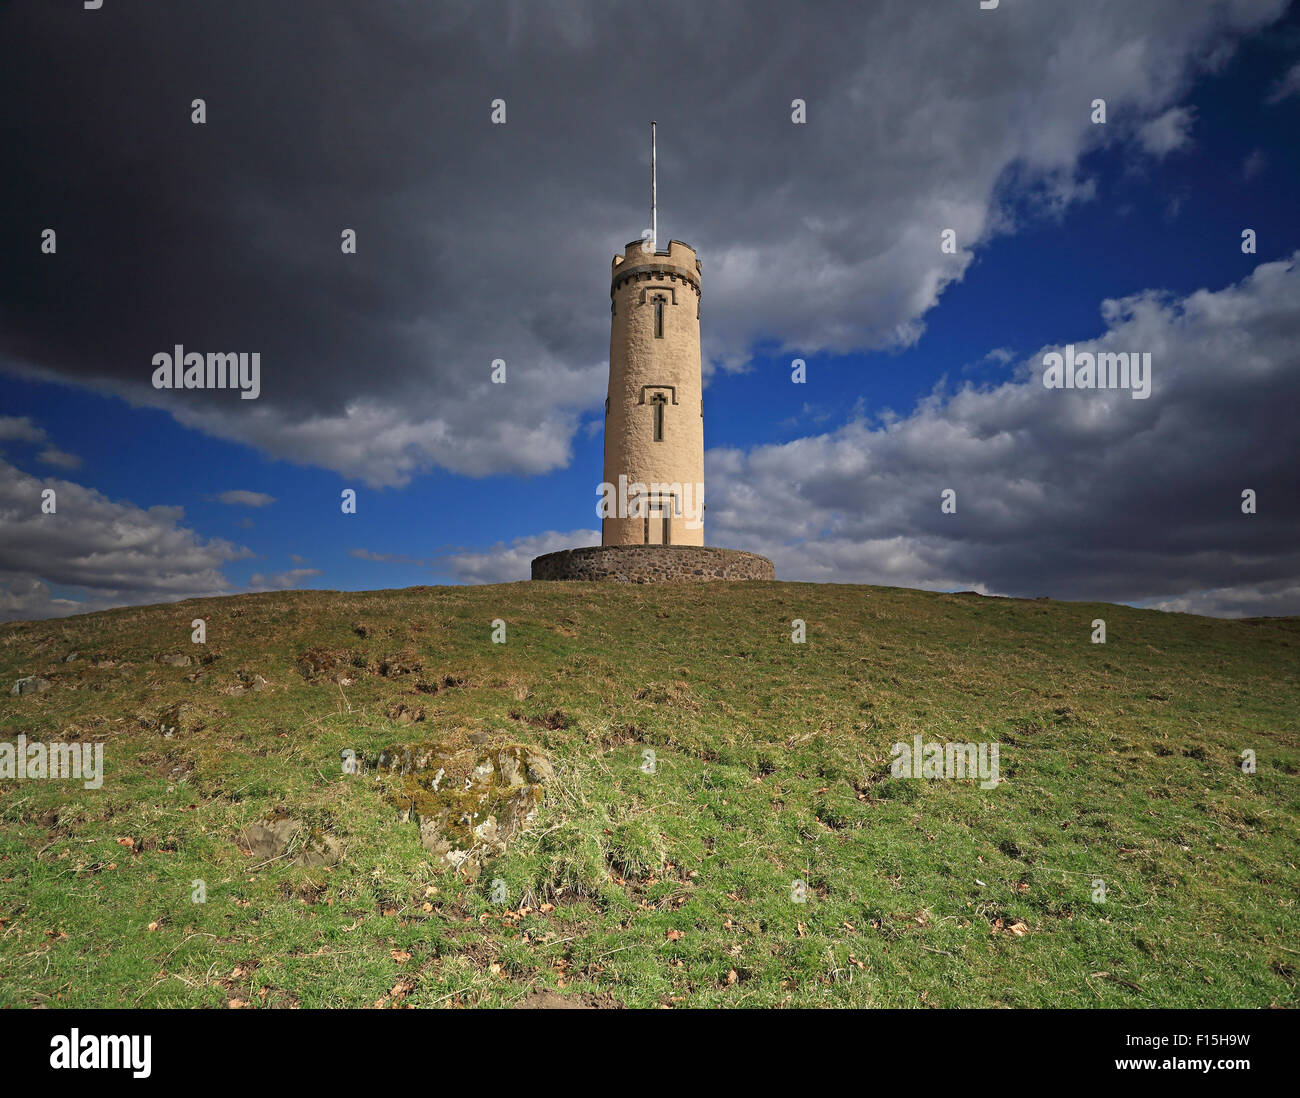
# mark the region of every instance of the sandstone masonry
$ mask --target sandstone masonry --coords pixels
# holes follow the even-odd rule
[[[645,485],[645,513],[637,516],[615,516],[602,518],[602,544],[607,546],[672,544],[703,547],[704,447],[700,337],[700,261],[691,246],[673,239],[666,250],[645,250],[641,239],[626,244],[623,254],[613,257],[611,272],[611,312],[610,370],[604,429],[604,481],[612,486],[625,476],[629,483]]]

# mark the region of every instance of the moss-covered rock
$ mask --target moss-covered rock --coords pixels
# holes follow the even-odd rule
[[[441,861],[474,879],[485,860],[504,851],[508,843],[533,819],[542,800],[544,783],[555,775],[549,759],[533,747],[512,743],[496,746],[487,743],[469,744],[460,748],[430,743],[419,743],[381,752],[375,764],[381,780],[389,783],[389,799],[405,817],[419,825],[421,844]]]

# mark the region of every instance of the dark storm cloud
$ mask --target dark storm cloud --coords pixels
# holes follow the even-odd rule
[[[1105,139],[1171,141],[1177,128],[1151,126],[1211,54],[1280,13],[1282,0],[1240,0],[1197,11],[1179,0],[1028,6],[983,14],[975,4],[821,4],[813,11],[773,1],[658,6],[607,4],[108,3],[98,12],[30,0],[0,10],[0,92],[11,164],[0,199],[4,291],[0,298],[0,358],[8,367],[79,380],[162,406],[187,425],[381,485],[436,465],[467,473],[542,472],[566,464],[581,412],[600,408],[607,350],[608,258],[646,224],[646,120],[661,121],[661,234],[688,238],[704,255],[709,358],[739,368],[756,338],[808,352],[909,342],[946,283],[962,275],[974,245],[1009,226],[994,197],[1008,169],[1049,204],[1088,194],[1077,158],[1100,137],[1079,105],[1106,94],[1116,120]],[[262,398],[243,402],[230,392],[159,393],[148,387],[152,356],[179,343],[191,350],[261,352]],[[934,244],[938,226],[957,229],[961,254],[941,257]],[[58,230],[58,256],[39,255],[39,232]],[[486,384],[494,358],[508,362],[507,386]],[[790,125],[791,99],[808,101],[808,125]],[[341,229],[358,231],[358,254],[340,254]],[[491,126],[489,104],[506,99],[508,124]],[[193,98],[207,101],[207,125],[189,122]]]

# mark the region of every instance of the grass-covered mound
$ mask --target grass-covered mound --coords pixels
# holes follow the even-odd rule
[[[1300,955],[1297,854],[1300,813],[1300,621],[1220,621],[1101,605],[1008,600],[854,586],[760,583],[649,587],[527,584],[364,593],[296,592],[204,600],[0,627],[0,740],[103,742],[106,775],[99,790],[71,781],[0,779],[0,1005],[158,1006],[503,1005],[553,992],[607,1005],[1262,1006],[1294,1004]],[[475,874],[451,868],[399,807],[405,775],[370,762],[414,744],[453,759],[497,758],[482,788],[495,791],[530,747],[550,762],[535,815]],[[986,791],[976,781],[891,778],[891,746],[920,734],[926,742],[999,743],[1000,783]],[[447,821],[477,824],[476,807],[451,802]],[[206,619],[207,644],[191,644],[192,619]],[[1106,619],[1107,643],[1091,644],[1093,618]],[[26,675],[46,680],[18,696],[8,690]],[[494,618],[506,622],[506,644],[491,643]],[[806,621],[807,643],[791,642],[793,620]],[[1242,772],[1242,750],[1255,752],[1257,772]],[[247,836],[270,835],[263,852]]]

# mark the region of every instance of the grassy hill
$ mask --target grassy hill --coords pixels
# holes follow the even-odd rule
[[[0,627],[0,740],[103,742],[103,788],[70,781],[0,780],[0,1006],[505,1006],[544,995],[626,1006],[1292,1006],[1299,966],[1300,619],[1225,621],[1099,605],[996,599],[855,586],[772,583],[657,587],[525,583],[364,593],[292,592],[195,601]],[[553,762],[536,819],[476,876],[447,867],[400,809],[403,779],[388,770],[342,773],[341,751],[368,759],[412,743],[457,759],[523,746]],[[1000,744],[1000,784],[890,777],[891,745],[923,739]],[[285,852],[250,854],[245,828],[279,819],[299,827]],[[12,696],[12,681],[34,674],[49,682],[43,692]],[[191,644],[191,619],[206,619],[207,644]],[[1091,644],[1092,619],[1106,619],[1107,643]],[[491,643],[492,620],[506,621],[506,644]],[[806,644],[791,642],[792,620],[807,622]],[[1257,773],[1240,769],[1245,748],[1257,752]]]

